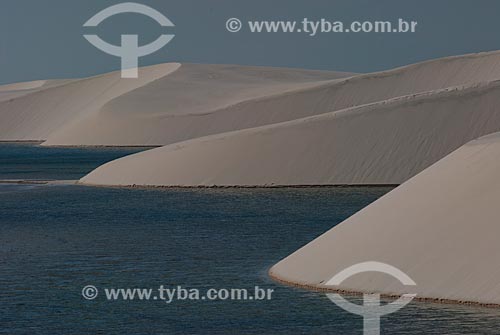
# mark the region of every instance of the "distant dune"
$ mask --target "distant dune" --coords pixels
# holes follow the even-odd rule
[[[331,288],[364,292],[379,292],[388,294],[417,293],[419,297],[488,304],[500,304],[500,286],[497,281],[500,276],[498,237],[500,229],[498,203],[500,196],[500,132],[471,142],[462,147],[386,195],[275,265],[269,272],[273,277],[291,284],[324,288],[327,281],[341,270],[360,262],[373,261],[383,262],[397,267],[407,274],[418,284],[414,287],[401,287],[396,280],[387,275],[360,274],[347,280],[342,286]]]
[[[120,71],[90,78],[61,81],[38,81],[0,86],[0,140],[44,140],[46,145],[155,145],[168,144],[166,138],[174,138],[161,120],[167,116],[175,116],[187,114],[203,114],[209,110],[222,108],[245,101],[317,85],[322,82],[351,75],[346,73],[337,72],[222,65],[203,65],[171,63],[142,68],[138,79],[120,79]],[[148,127],[143,124],[151,121]]]
[[[315,88],[352,74],[347,73],[309,70],[221,65],[182,64],[177,71],[156,81],[121,96],[106,104],[97,112],[51,135],[43,145],[164,145],[202,136],[263,125],[311,114],[309,106],[315,106],[317,95],[310,97],[295,97],[300,92],[311,89],[316,92]],[[283,95],[294,97],[291,103],[284,103]],[[262,104],[262,100],[271,102]],[[325,112],[324,108],[317,112]]]
[[[41,80],[29,82],[24,82],[5,85],[0,85],[0,102],[7,100],[11,100],[46,89],[70,83],[75,80],[69,80]],[[2,114],[2,119],[7,118],[7,116]]]
[[[490,52],[428,61],[382,72],[357,76],[346,73],[292,69],[253,67],[230,65],[167,64],[144,68],[139,80],[120,79],[117,72],[87,79],[70,81],[52,88],[40,89],[6,101],[0,101],[0,140],[45,140],[44,145],[165,145],[199,137],[284,122],[404,96],[500,79],[500,52]],[[26,86],[37,86],[36,82]]]
[[[55,131],[73,122],[97,112],[108,102],[115,98],[162,77],[178,68],[180,64],[165,64],[141,68],[139,79],[133,80],[124,80],[120,78],[120,71],[85,79],[73,80],[60,80],[0,86],[0,140],[6,141],[19,140],[45,140]]]
[[[90,116],[49,136],[45,145],[165,145],[213,134],[245,129],[298,119],[403,96],[500,79],[500,52],[492,52],[433,60],[392,70],[340,79],[349,74],[329,73],[285,69],[251,68],[238,66],[185,64],[172,74],[115,99]]]
[[[47,85],[50,81],[43,80],[39,80],[37,81],[25,82],[10,84],[0,86],[0,92],[13,91],[21,91],[32,90],[43,87],[43,86]]]

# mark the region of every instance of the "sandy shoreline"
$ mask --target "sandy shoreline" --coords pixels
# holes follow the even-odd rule
[[[76,180],[38,180],[18,179],[9,179],[5,180],[0,180],[0,184],[9,184],[28,185],[76,185],[78,181]]]
[[[393,188],[399,186],[396,184],[383,184],[377,185],[373,184],[347,185],[304,185],[300,184],[296,185],[200,185],[194,186],[172,185],[163,186],[161,185],[117,185],[95,184],[83,183],[78,181],[77,184],[79,185],[91,187],[137,189],[301,189],[334,188]]]
[[[16,144],[20,144],[24,143],[29,144],[40,144],[44,142],[43,140],[0,140],[0,144],[10,144],[8,143]]]
[[[377,292],[365,291],[358,290],[360,291],[340,289],[329,287],[298,283],[286,280],[272,273],[270,268],[267,275],[274,281],[283,285],[311,291],[327,293],[334,293],[358,296],[365,294],[371,294]],[[487,308],[493,308],[497,309],[500,308],[500,304],[484,303],[469,301],[424,297],[417,296],[413,299],[422,302],[428,302],[440,304],[461,305],[475,306]],[[402,294],[394,294],[380,293],[381,298],[399,298]]]

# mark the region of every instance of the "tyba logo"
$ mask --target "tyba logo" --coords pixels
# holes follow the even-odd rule
[[[139,58],[153,53],[161,49],[173,39],[175,35],[166,34],[162,34],[158,39],[151,43],[143,46],[138,46],[138,35],[121,35],[121,46],[112,45],[104,41],[96,35],[83,35],[87,40],[97,48],[108,54],[122,58],[121,61],[122,78],[138,78],[138,62]],[[142,4],[132,3],[122,3],[107,8],[98,13],[85,23],[83,27],[95,27],[108,18],[117,14],[128,13],[136,13],[148,16],[155,20],[158,24],[164,27],[174,27],[174,25],[170,20],[157,10]]]

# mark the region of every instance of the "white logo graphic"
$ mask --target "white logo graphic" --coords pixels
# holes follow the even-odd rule
[[[380,335],[380,320],[381,316],[387,315],[395,312],[402,308],[412,301],[416,296],[416,294],[404,294],[399,298],[393,302],[385,305],[380,305],[380,294],[363,294],[363,305],[359,305],[349,302],[338,294],[328,293],[327,295],[331,301],[340,307],[349,312],[363,317],[365,335]],[[411,278],[399,269],[387,264],[378,262],[364,262],[352,266],[340,272],[330,279],[325,285],[339,286],[345,280],[359,273],[372,272],[378,272],[390,275],[399,280],[403,285],[410,286],[415,286],[416,284]]]
[[[97,48],[108,54],[122,58],[121,59],[122,78],[138,78],[138,60],[139,58],[153,53],[161,49],[173,39],[175,35],[163,34],[155,41],[147,45],[141,46],[138,45],[138,35],[121,35],[121,46],[115,46],[104,41],[96,35],[83,35],[87,40]],[[85,23],[83,27],[95,27],[108,18],[114,15],[124,13],[136,13],[145,15],[150,17],[164,27],[174,27],[173,23],[159,11],[145,5],[134,3],[122,3],[107,8],[98,13]]]

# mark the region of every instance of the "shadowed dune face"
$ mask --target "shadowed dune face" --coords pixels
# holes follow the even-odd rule
[[[184,65],[173,74],[115,99],[102,107],[100,111],[51,135],[45,145],[164,145],[204,136],[283,122],[408,95],[438,90],[449,87],[468,85],[479,82],[489,82],[500,78],[500,53],[494,52],[447,58],[417,64],[379,73],[356,76],[342,80],[336,79],[347,75],[304,70],[251,68],[236,66],[197,65]]]
[[[500,196],[500,132],[474,141],[462,147],[318,238],[275,265],[269,273],[275,278],[299,285],[322,287],[329,279],[342,270],[357,263],[368,261],[383,262],[397,267],[410,276],[418,285],[411,288],[419,297],[488,304],[500,304],[500,287],[498,283],[500,268],[497,264],[500,254],[497,238],[499,232],[497,203]],[[335,289],[392,294],[406,293],[410,289],[399,286],[394,278],[370,274],[364,274],[353,277]]]

